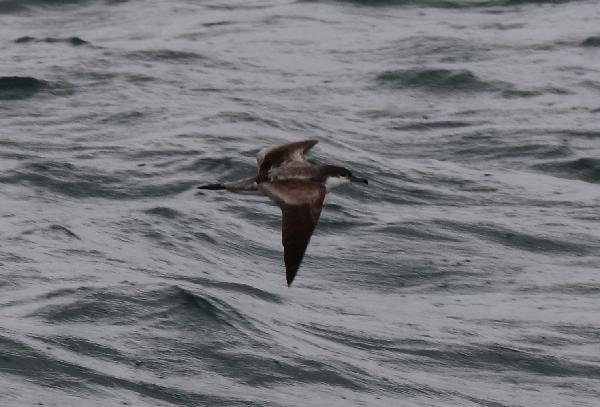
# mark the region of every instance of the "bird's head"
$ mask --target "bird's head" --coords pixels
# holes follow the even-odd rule
[[[324,179],[327,189],[349,182],[357,182],[361,183],[368,184],[368,180],[364,178],[355,177],[350,170],[343,167],[337,166],[329,165],[324,167],[323,173],[326,179]]]

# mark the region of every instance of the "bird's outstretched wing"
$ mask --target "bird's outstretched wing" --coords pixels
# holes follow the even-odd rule
[[[320,215],[326,190],[322,184],[310,181],[292,179],[259,183],[262,190],[281,207],[283,217],[282,224],[282,243],[284,247],[284,259],[286,270],[286,278],[288,286],[293,282],[299,268],[313,232],[318,222]]]
[[[309,166],[309,164],[304,157],[304,153],[319,142],[316,140],[306,140],[302,141],[296,142],[271,147],[261,150],[257,156],[257,162],[258,170],[257,179],[259,183],[269,180],[269,170],[273,167],[278,167],[285,163],[287,164],[301,166]]]

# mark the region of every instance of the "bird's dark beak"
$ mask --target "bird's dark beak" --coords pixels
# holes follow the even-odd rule
[[[351,181],[354,182],[358,182],[366,184],[368,184],[368,180],[364,178],[362,178],[356,177],[352,175],[350,178]]]

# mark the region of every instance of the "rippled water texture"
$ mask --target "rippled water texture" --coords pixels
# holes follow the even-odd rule
[[[441,406],[599,406],[600,387],[600,9],[597,1],[489,0],[364,1],[182,0],[0,0],[0,406]],[[294,285],[287,289],[283,269],[279,209],[265,197],[195,190],[197,184],[246,176],[255,172],[255,155],[261,147],[306,138],[321,140],[310,154],[311,161],[344,165],[370,180],[369,186],[344,186],[327,196],[323,214]]]

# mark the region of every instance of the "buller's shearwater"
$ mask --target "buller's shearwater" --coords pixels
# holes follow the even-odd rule
[[[243,191],[260,190],[279,205],[282,211],[282,243],[284,247],[284,258],[287,284],[290,286],[296,275],[313,232],[318,222],[327,188],[351,181],[369,184],[366,179],[353,176],[350,170],[339,166],[329,165],[310,166],[303,154],[319,141],[313,140],[305,140],[266,148],[257,154],[257,176],[237,181],[200,185],[197,189],[214,190]]]

